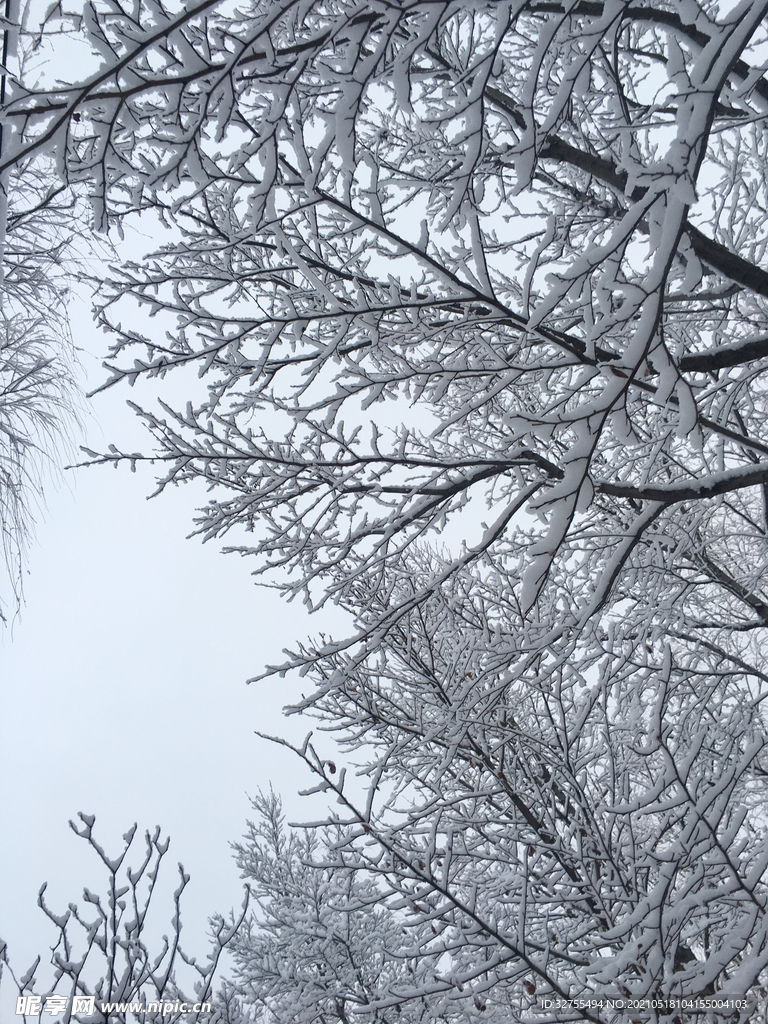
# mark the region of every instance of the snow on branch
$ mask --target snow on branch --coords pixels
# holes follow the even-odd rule
[[[154,387],[159,406],[134,406],[150,431],[147,450],[86,452],[93,464],[157,463],[157,493],[172,484],[201,483],[207,493],[193,530],[227,545],[288,598],[339,606],[349,621],[345,632],[302,642],[274,672],[302,671],[308,682],[292,713],[315,716],[337,742],[330,756],[309,745],[296,753],[341,810],[315,842],[285,834],[269,801],[242,864],[261,884],[262,911],[238,940],[239,977],[230,994],[259,1021],[528,1020],[539,995],[701,996],[730,990],[762,997],[766,966],[764,775],[768,531],[766,175],[766,3],[525,2],[419,4],[254,0],[238,7],[216,0],[180,10],[141,0],[129,9],[112,1],[54,17],[93,44],[102,63],[65,83],[26,78],[4,106],[21,161],[55,160],[58,187],[89,196],[96,223],[154,237],[151,252],[118,261],[98,286],[98,320],[111,337],[103,388]],[[561,1017],[608,1021],[601,1007]]]

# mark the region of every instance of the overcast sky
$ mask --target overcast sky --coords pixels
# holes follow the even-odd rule
[[[255,729],[303,738],[309,723],[285,720],[279,710],[301,690],[300,682],[275,679],[246,687],[245,680],[270,662],[282,661],[282,648],[329,625],[328,617],[308,617],[300,604],[285,605],[274,593],[254,586],[248,561],[186,537],[195,506],[204,502],[204,491],[180,488],[147,502],[154,472],[100,467],[66,473],[63,485],[48,490],[47,508],[30,553],[23,612],[0,643],[3,708],[0,742],[3,776],[0,828],[5,838],[0,854],[0,935],[7,942],[12,966],[20,974],[55,936],[36,904],[38,888],[47,879],[49,905],[59,913],[82,896],[83,885],[103,893],[103,872],[66,823],[80,811],[96,815],[96,834],[110,854],[120,852],[122,834],[135,820],[141,831],[159,824],[173,839],[168,861],[169,883],[179,860],[191,874],[184,917],[186,946],[200,954],[209,915],[240,903],[242,887],[228,844],[241,837],[250,808],[247,795],[274,784],[293,819],[306,808],[294,794],[312,783],[289,754],[253,736]],[[113,390],[96,397],[86,418],[87,445],[100,450],[112,441],[131,451],[149,445],[124,400],[134,392]],[[74,331],[90,382],[104,379],[95,352],[104,351],[105,337],[90,330],[87,307],[81,307]],[[160,914],[169,922],[172,908],[166,901]],[[13,993],[5,985],[4,1006]]]
[[[248,795],[272,785],[283,796],[288,820],[321,818],[322,797],[298,798],[296,793],[314,784],[293,755],[254,736],[255,729],[301,741],[312,723],[284,718],[280,708],[297,698],[307,683],[277,679],[246,686],[267,664],[285,661],[282,649],[307,636],[346,628],[331,611],[309,617],[301,603],[286,604],[273,592],[254,586],[249,562],[195,538],[188,540],[194,509],[206,501],[204,489],[176,488],[149,502],[154,470],[98,467],[65,472],[59,486],[49,486],[26,567],[25,603],[12,628],[0,629],[0,753],[3,783],[0,804],[0,933],[17,976],[24,972],[39,952],[45,959],[56,932],[36,905],[38,889],[47,880],[50,909],[62,914],[69,902],[81,902],[83,888],[105,892],[105,871],[67,825],[80,811],[96,816],[95,835],[110,855],[122,851],[122,834],[137,821],[134,862],[140,861],[144,831],[159,825],[171,836],[165,886],[155,909],[167,931],[172,914],[170,894],[177,883],[174,866],[180,860],[192,877],[183,901],[184,949],[199,956],[205,952],[209,916],[241,904],[242,884],[229,845],[242,837],[250,809]],[[150,448],[149,437],[125,403],[128,398],[151,405],[158,388],[140,383],[136,389],[111,389],[85,405],[84,432],[73,441],[103,451],[111,441],[127,452]],[[84,389],[97,387],[107,375],[101,366],[110,339],[92,327],[89,297],[72,306],[73,337],[81,352]],[[55,48],[39,53],[35,66],[48,75],[74,60],[82,67],[90,53],[78,40],[55,37]],[[156,225],[144,220],[130,228],[120,250],[136,258],[166,239],[152,237]],[[162,383],[163,396],[187,404],[183,373]],[[0,992],[0,1019],[9,1012],[14,992],[7,983]],[[83,262],[95,276],[104,260],[97,252]]]

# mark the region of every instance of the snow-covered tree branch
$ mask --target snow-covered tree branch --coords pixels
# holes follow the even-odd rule
[[[0,618],[4,618],[3,609],[13,610],[22,601],[24,557],[37,513],[43,504],[45,482],[59,473],[64,453],[72,454],[71,436],[81,410],[82,392],[76,382],[76,356],[67,315],[68,293],[77,264],[77,239],[86,235],[85,221],[73,215],[74,204],[58,188],[51,189],[45,174],[38,166],[24,166],[5,176],[10,201],[0,204],[2,246],[0,294],[0,543],[7,576],[0,597]]]
[[[329,872],[349,896],[335,905],[356,935],[376,918],[376,957],[401,957],[392,973],[354,975],[359,951],[323,990],[324,1010],[301,1020],[525,1020],[541,993],[579,996],[611,991],[667,998],[721,991],[758,994],[767,962],[764,812],[768,525],[766,179],[766,3],[667,2],[649,6],[630,2],[259,0],[181,5],[103,0],[52,14],[36,42],[42,55],[61,37],[86,39],[100,57],[78,80],[22,82],[3,111],[16,147],[5,162],[55,160],[61,185],[88,192],[97,227],[149,226],[159,239],[153,252],[115,267],[97,313],[113,339],[104,387],[156,378],[161,407],[141,410],[156,446],[144,452],[89,452],[92,462],[158,462],[159,487],[201,480],[210,491],[195,528],[251,558],[254,571],[315,606],[336,601],[354,620],[348,635],[302,646],[280,670],[303,668],[313,682],[297,711],[319,717],[357,766],[366,792],[347,793],[312,745],[298,752],[344,807],[337,834],[291,855],[304,872]],[[287,1023],[289,981],[258,968],[248,982],[257,1004]],[[206,387],[181,408],[163,392],[162,378],[194,368]],[[289,915],[270,919],[296,958],[307,938]],[[610,1020],[600,1008],[555,1019]]]
[[[203,963],[181,950],[181,898],[190,878],[179,863],[179,883],[171,898],[173,912],[168,933],[155,937],[158,878],[171,841],[161,837],[160,827],[144,835],[144,849],[132,867],[130,861],[137,825],[123,835],[124,847],[117,857],[110,857],[94,836],[95,816],[80,813],[80,823],[69,822],[74,833],[85,840],[108,875],[104,893],[84,888],[80,905],[71,902],[63,914],[57,914],[46,901],[46,883],[39,890],[38,905],[53,926],[55,937],[47,963],[39,956],[24,974],[16,976],[4,947],[1,956],[18,996],[16,1012],[24,1023],[64,1014],[64,1020],[100,1024],[120,1024],[139,1019],[147,1022],[228,1021],[226,1001],[217,1001],[213,983],[223,953],[245,920],[248,903],[247,893],[240,913],[229,922],[219,919],[213,923],[210,954]],[[186,989],[179,982],[186,972]],[[42,974],[52,966],[53,977]]]

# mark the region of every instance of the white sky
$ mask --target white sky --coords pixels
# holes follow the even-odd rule
[[[66,824],[81,811],[96,816],[95,836],[113,857],[122,850],[122,834],[137,821],[134,863],[141,859],[144,831],[159,824],[172,840],[165,866],[167,884],[154,907],[167,929],[178,860],[192,876],[182,904],[183,948],[194,955],[205,955],[208,917],[240,905],[243,888],[228,844],[241,838],[250,809],[248,795],[272,785],[283,797],[289,821],[324,818],[322,797],[301,800],[295,793],[315,783],[291,754],[254,736],[254,729],[301,741],[311,723],[284,719],[280,709],[307,687],[298,680],[274,679],[247,687],[245,680],[284,658],[281,650],[310,634],[347,631],[331,609],[309,618],[302,605],[281,603],[275,592],[254,587],[249,562],[187,536],[195,507],[205,501],[204,490],[173,489],[148,503],[155,471],[98,467],[67,472],[62,487],[47,489],[47,509],[28,559],[23,615],[0,638],[0,764],[3,774],[0,827],[5,838],[0,858],[0,933],[17,977],[56,940],[55,930],[35,904],[41,883],[48,881],[47,902],[57,914],[82,898],[83,886],[104,894],[106,874],[97,859]],[[101,451],[112,441],[123,451],[149,450],[151,441],[125,403],[127,398],[150,405],[156,391],[185,406],[183,374],[177,372],[161,384],[113,389],[94,398],[82,443]],[[73,329],[91,389],[106,379],[100,365],[110,339],[93,330],[86,302],[77,312]],[[55,48],[34,58],[44,78],[60,62],[88,60],[79,43],[56,37]],[[135,225],[134,258],[152,246],[152,224]],[[0,1017],[12,1011],[13,987],[6,983],[0,992]],[[472,540],[451,524],[441,541]],[[135,325],[146,332],[169,325],[151,321]]]
[[[192,877],[183,902],[184,946],[197,955],[204,953],[208,916],[240,904],[242,887],[228,844],[241,838],[250,809],[247,794],[272,785],[284,796],[289,820],[320,815],[295,793],[313,783],[292,755],[253,736],[254,729],[303,739],[310,723],[283,719],[280,708],[307,687],[296,681],[274,679],[247,687],[244,681],[268,664],[283,661],[282,648],[329,625],[328,616],[309,618],[301,605],[281,602],[275,593],[254,586],[248,561],[185,537],[205,492],[181,487],[148,502],[154,472],[97,467],[65,474],[65,485],[48,490],[47,510],[30,553],[23,614],[0,640],[2,788],[0,827],[5,838],[0,854],[0,930],[17,976],[55,939],[55,931],[35,904],[40,884],[49,881],[48,903],[57,913],[81,899],[83,886],[104,893],[104,870],[66,823],[80,811],[97,815],[95,834],[111,856],[121,851],[121,835],[136,820],[140,834],[159,823],[172,840],[166,866],[170,890],[176,884],[175,865],[180,860]],[[102,451],[110,441],[130,451],[150,447],[125,399],[141,399],[134,391],[114,389],[94,398],[85,443]],[[106,338],[90,330],[85,306],[73,331],[78,343],[103,354]],[[82,355],[92,385],[104,378],[98,358]],[[173,909],[164,892],[157,908],[167,929]],[[14,993],[4,984],[0,1014]],[[144,840],[135,840],[138,861]]]

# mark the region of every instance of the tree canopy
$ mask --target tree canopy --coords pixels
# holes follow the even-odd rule
[[[349,881],[332,895],[363,952],[370,922],[372,956],[399,966],[353,979],[352,967],[312,976],[330,995],[295,1019],[265,973],[250,973],[266,1020],[531,1020],[540,996],[583,998],[609,993],[659,998],[760,992],[768,957],[765,794],[768,475],[766,201],[766,4],[713,2],[373,0],[206,0],[192,5],[100,0],[69,12],[58,3],[34,43],[86,37],[99,62],[83,79],[19,83],[3,110],[13,141],[2,165],[55,159],[59,183],[90,199],[97,228],[151,225],[159,241],[151,253],[119,263],[102,289],[97,317],[112,336],[105,387],[155,378],[162,408],[139,410],[156,442],[151,451],[89,453],[95,463],[152,460],[162,468],[158,486],[201,480],[210,493],[195,526],[202,538],[221,538],[287,596],[344,607],[353,622],[348,635],[301,645],[280,671],[298,668],[312,681],[299,710],[333,733],[342,755],[307,744],[297,752],[341,806],[318,870]],[[164,399],[163,378],[197,370],[186,408]],[[307,940],[290,915],[278,918],[297,964]],[[609,1021],[599,1005],[535,1019]],[[680,1010],[662,1008],[652,1020],[681,1020]],[[346,786],[340,762],[358,771]]]
[[[70,200],[56,201],[42,165],[25,165],[6,172],[4,179],[9,201],[0,201],[0,452],[0,558],[6,571],[0,589],[0,619],[7,620],[3,610],[16,611],[22,602],[25,556],[37,513],[43,504],[45,484],[60,471],[64,453],[71,452],[70,437],[81,412],[82,392],[77,383],[75,350],[67,314],[68,292],[77,266],[77,240],[86,234],[82,213],[78,217]]]

